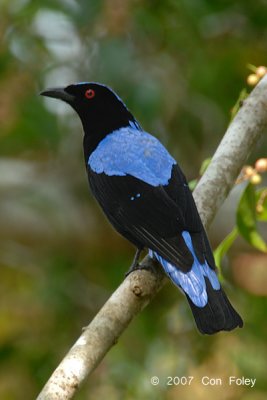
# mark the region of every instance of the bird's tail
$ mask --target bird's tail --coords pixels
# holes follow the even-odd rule
[[[187,298],[195,319],[197,327],[201,333],[206,334],[213,334],[220,331],[230,331],[237,327],[243,327],[243,322],[240,316],[232,306],[223,289],[221,288],[218,290],[214,290],[209,280],[205,277],[206,288],[208,300],[206,305],[204,307],[200,307],[196,306],[190,298],[188,294],[185,294]]]
[[[232,306],[229,301],[219,282],[216,272],[208,266],[207,260],[203,265],[199,262],[194,251],[190,234],[185,231],[182,234],[187,246],[194,257],[194,262],[190,271],[186,273],[182,272],[176,267],[153,251],[149,251],[150,255],[159,261],[167,274],[176,286],[177,286],[185,293],[192,311],[197,326],[200,332],[204,334],[213,334],[220,331],[230,331],[237,327],[242,327],[243,323],[242,319]]]

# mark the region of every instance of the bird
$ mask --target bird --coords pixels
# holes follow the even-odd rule
[[[62,100],[71,106],[79,116],[84,130],[83,145],[84,155],[89,183],[92,193],[115,230],[135,246],[136,251],[131,271],[140,268],[138,260],[143,249],[147,249],[150,257],[158,261],[171,281],[184,293],[188,301],[197,327],[200,333],[209,335],[222,331],[230,331],[243,325],[243,320],[231,304],[220,283],[211,247],[185,176],[174,158],[157,138],[144,130],[119,96],[109,87],[101,83],[93,82],[79,82],[63,87],[52,88],[42,91],[40,95]]]

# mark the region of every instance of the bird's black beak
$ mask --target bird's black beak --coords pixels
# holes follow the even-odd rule
[[[66,92],[64,88],[51,88],[40,92],[40,95],[54,98],[59,99],[71,104],[71,102],[72,104],[75,98],[76,97]]]

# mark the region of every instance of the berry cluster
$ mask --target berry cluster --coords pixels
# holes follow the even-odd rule
[[[247,78],[247,84],[250,86],[255,86],[264,75],[266,75],[267,71],[267,67],[263,66],[256,67],[252,65],[247,66],[253,71],[253,73],[249,74]]]
[[[254,167],[250,166],[244,166],[239,177],[238,178],[236,183],[240,183],[244,181],[249,180],[252,184],[256,185],[261,183],[262,179],[261,175],[259,174],[266,172],[267,170],[267,158],[259,158],[255,163]]]

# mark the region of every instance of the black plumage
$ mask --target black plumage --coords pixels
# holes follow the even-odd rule
[[[139,249],[148,248],[150,255],[159,261],[172,281],[186,294],[198,328],[200,332],[210,334],[223,330],[231,330],[243,324],[242,320],[231,305],[219,283],[216,273],[216,267],[207,236],[185,178],[180,168],[159,141],[144,131],[122,101],[111,89],[96,83],[81,83],[63,88],[49,89],[41,94],[62,99],[71,105],[80,116],[84,130],[84,153],[89,182],[93,194],[111,223],[117,231]]]

